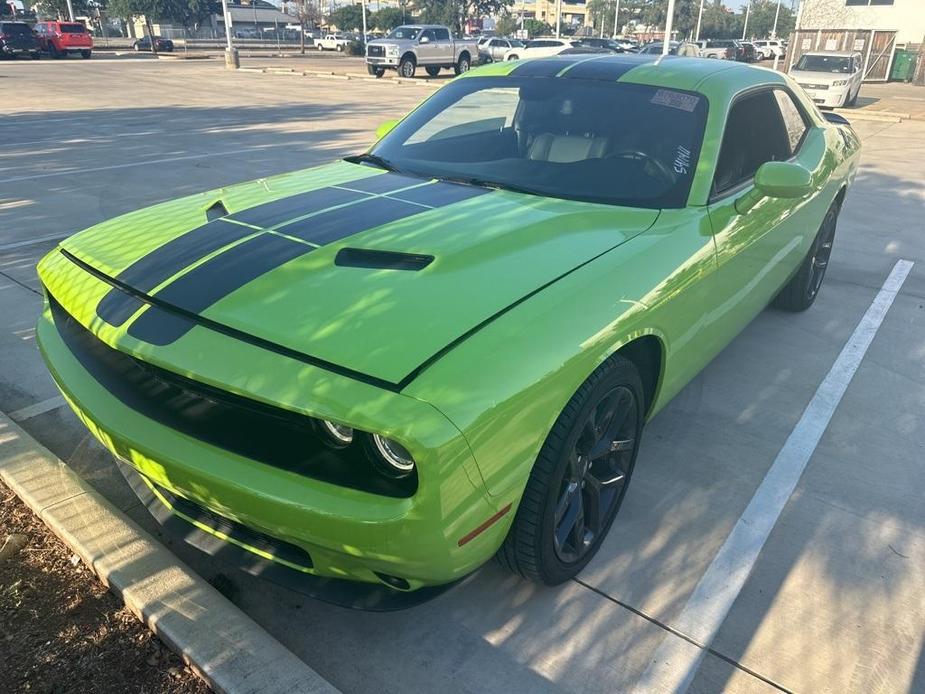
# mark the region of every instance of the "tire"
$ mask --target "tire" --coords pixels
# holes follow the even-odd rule
[[[82,59],[90,59],[92,54],[92,50],[81,50],[80,53]]]
[[[471,66],[471,62],[468,54],[462,54],[454,67],[454,72],[457,76],[466,72],[468,72]]]
[[[138,43],[137,42],[133,44],[133,50],[136,52],[140,52],[141,49]]]
[[[847,100],[845,105],[848,106],[852,106],[852,107],[856,105],[858,97],[859,97],[860,88],[860,86],[856,92],[855,92],[854,96]]]
[[[401,59],[398,68],[398,72],[401,77],[410,78],[414,77],[416,69],[416,64],[414,58],[407,56]]]
[[[431,77],[438,77],[441,68],[437,66],[426,66],[425,69],[427,74]]]
[[[343,45],[338,44],[336,47],[335,46],[337,52],[343,52],[344,48]]]
[[[58,51],[58,50],[54,45],[50,43],[48,49],[50,56],[54,59],[59,59],[64,58],[66,54],[62,52]]]
[[[642,432],[644,395],[640,376],[634,364],[618,354],[606,361],[582,384],[563,409],[548,435],[534,465],[510,530],[497,555],[498,561],[514,573],[545,585],[555,585],[574,577],[595,555],[617,514],[630,481]],[[594,418],[605,421],[605,426],[596,428]],[[585,454],[597,450],[601,457],[591,458]]]
[[[833,203],[828,210],[810,249],[796,272],[773,301],[773,306],[778,309],[793,312],[799,312],[808,309],[814,302],[822,285],[829,260],[834,238],[840,206],[838,203]]]
[[[31,58],[34,60],[40,60],[41,56],[40,52],[38,51],[34,51],[36,52],[31,53]]]
[[[519,56],[515,54],[512,54],[508,56],[506,60],[508,61],[512,61],[520,59],[519,58]]]
[[[367,63],[367,68],[368,74],[373,76],[377,78],[381,78],[384,74],[385,70],[384,68],[375,66]]]

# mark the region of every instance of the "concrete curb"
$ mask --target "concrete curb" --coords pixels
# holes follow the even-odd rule
[[[4,414],[0,412],[0,478],[44,521],[156,635],[175,651],[217,692],[232,694],[280,692],[284,693],[337,694],[337,690],[183,563],[167,549],[132,522]]]
[[[238,72],[256,73],[293,76],[302,76],[312,78],[352,81],[362,81],[373,82],[384,85],[400,85],[407,84],[435,89],[447,84],[448,80],[419,79],[414,78],[390,77],[376,78],[367,74],[357,73],[338,73],[331,71],[311,69],[300,70],[296,68],[282,68],[267,66],[239,67]]]

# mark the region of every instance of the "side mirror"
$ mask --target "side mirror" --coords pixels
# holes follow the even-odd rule
[[[430,38],[426,36],[422,36],[419,41],[420,44],[426,44],[430,42]]]
[[[377,140],[381,139],[391,131],[400,121],[396,119],[385,121],[378,126],[376,130],[376,134]]]
[[[798,164],[787,162],[766,162],[756,171],[753,190],[736,200],[735,205],[736,211],[740,214],[744,214],[754,207],[762,198],[769,197],[773,198],[794,199],[805,197],[813,191],[812,176],[811,172]]]

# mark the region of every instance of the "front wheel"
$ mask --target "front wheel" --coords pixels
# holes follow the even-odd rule
[[[92,54],[91,50],[81,50],[80,53],[82,58],[85,59],[90,59]]]
[[[384,68],[369,64],[367,66],[368,74],[373,76],[377,78],[381,78],[384,74],[385,71]]]
[[[509,533],[498,553],[498,560],[514,572],[540,583],[555,585],[574,577],[597,552],[621,505],[632,474],[643,426],[644,398],[640,376],[633,363],[619,355],[614,355],[598,368],[581,386],[562,411],[546,439],[531,473]]]
[[[822,285],[829,261],[833,244],[839,210],[839,204],[834,202],[827,212],[809,251],[795,274],[783,288],[773,302],[774,307],[785,311],[798,312],[808,309],[814,302]]]
[[[398,69],[400,75],[405,78],[413,78],[416,70],[416,65],[413,59],[409,57],[401,59]]]
[[[454,67],[454,74],[459,75],[469,71],[471,65],[469,57],[466,55],[462,55]]]
[[[515,54],[511,54],[513,55],[509,55],[507,58],[508,61],[515,61],[519,59],[519,56]]]

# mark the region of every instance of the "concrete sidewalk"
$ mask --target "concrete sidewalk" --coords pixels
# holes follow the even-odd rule
[[[237,693],[260,692],[334,694],[338,691],[159,543],[155,541],[5,415],[0,412],[0,478],[44,521],[157,636],[176,652],[217,692]]]

